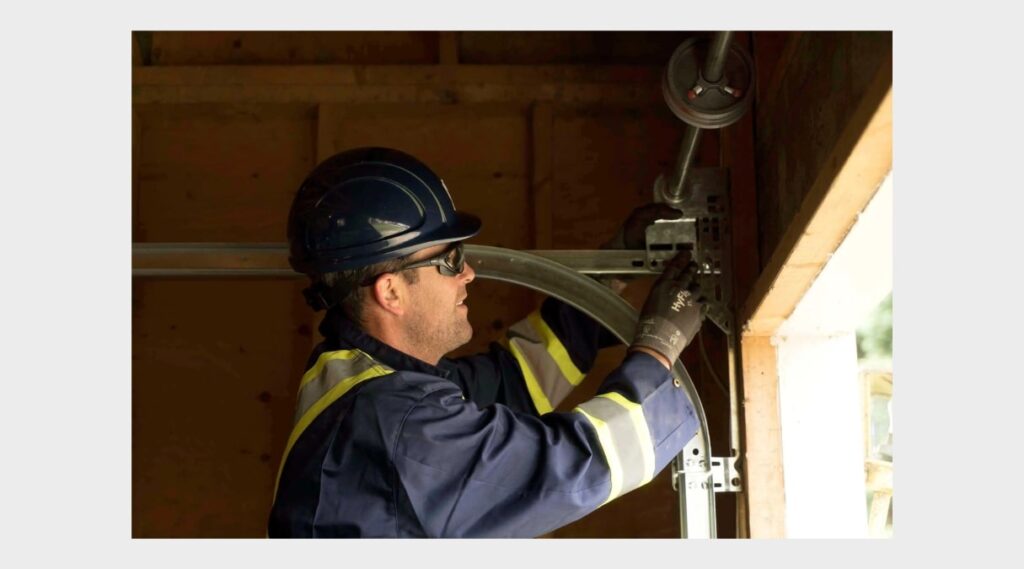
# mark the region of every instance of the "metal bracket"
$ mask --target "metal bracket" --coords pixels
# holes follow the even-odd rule
[[[684,458],[678,457],[672,464],[672,475],[671,480],[673,489],[678,491],[681,479],[688,480],[688,488],[698,486],[702,489],[707,488],[707,481],[709,473],[712,489],[717,493],[742,491],[742,480],[737,463],[738,459],[734,457],[713,457],[708,461],[702,457],[690,457]],[[682,469],[679,466],[680,459],[683,463]]]
[[[700,268],[702,290],[708,301],[708,318],[727,334],[733,334],[731,238],[729,203],[729,174],[726,168],[694,167],[686,179],[687,190],[683,194],[689,197],[670,205],[685,214],[679,220],[658,220],[647,228],[648,253],[648,268],[652,268],[683,250],[689,250]],[[658,177],[654,186],[655,202],[662,196],[665,177]]]
[[[727,492],[742,492],[742,482],[737,465],[737,457],[712,457],[711,462],[711,469],[713,488],[716,493]]]
[[[684,217],[676,220],[666,219],[656,220],[646,228],[646,266],[650,271],[661,272],[661,264],[670,259],[683,250],[693,252],[697,243],[697,219]]]

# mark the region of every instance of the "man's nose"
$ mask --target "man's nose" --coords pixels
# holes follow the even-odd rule
[[[464,265],[463,272],[458,277],[467,284],[471,283],[475,278],[475,271],[470,263],[467,261]]]

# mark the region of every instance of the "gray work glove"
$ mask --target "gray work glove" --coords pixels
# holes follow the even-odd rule
[[[675,361],[700,329],[706,313],[705,300],[701,293],[697,278],[697,265],[691,261],[689,252],[683,251],[667,262],[664,271],[652,288],[641,312],[632,346],[643,346],[654,350],[666,357],[671,362]]]

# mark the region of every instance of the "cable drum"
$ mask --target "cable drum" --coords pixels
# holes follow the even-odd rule
[[[678,118],[695,127],[706,129],[718,129],[737,122],[749,108],[753,102],[754,73],[753,62],[746,50],[734,42],[730,44],[722,69],[722,75],[717,82],[706,81],[702,73],[710,44],[708,39],[692,38],[678,45],[663,73],[662,90],[667,105]]]

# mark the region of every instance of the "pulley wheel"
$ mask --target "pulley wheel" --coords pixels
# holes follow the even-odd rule
[[[721,78],[715,83],[706,81],[702,74],[711,41],[706,39],[692,38],[679,45],[671,57],[663,75],[662,90],[667,104],[674,114],[684,122],[703,129],[718,129],[729,125],[739,120],[751,106],[753,100],[754,70],[752,61],[745,49],[731,42],[723,65]]]

